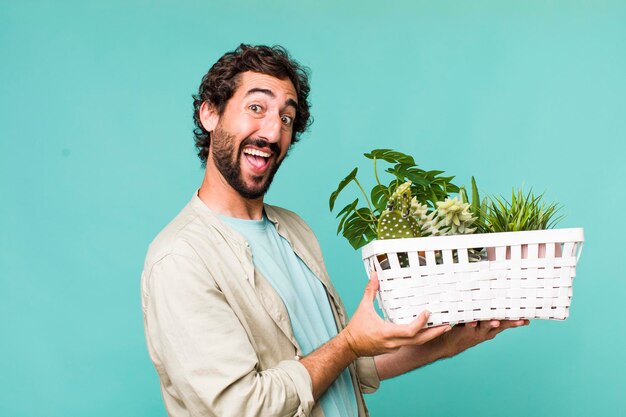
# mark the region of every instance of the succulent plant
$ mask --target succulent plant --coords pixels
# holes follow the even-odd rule
[[[422,231],[424,236],[439,236],[446,235],[449,229],[445,225],[445,220],[439,216],[437,211],[433,211],[429,214],[428,214],[421,225]]]
[[[474,232],[476,228],[469,228],[477,218],[473,217],[469,210],[469,203],[464,203],[456,197],[451,199],[449,198],[442,202],[437,202],[437,209],[438,215],[443,221],[443,223],[448,229],[445,234],[453,235],[458,234],[469,234]]]
[[[428,209],[429,209],[428,205],[422,203],[418,201],[416,197],[412,197],[411,204],[410,211],[411,209],[411,215],[418,220],[425,221],[428,215]]]

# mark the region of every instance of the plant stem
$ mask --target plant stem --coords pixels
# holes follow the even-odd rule
[[[358,217],[365,221],[369,223],[375,223],[376,221],[375,217],[373,217],[373,216],[369,219],[364,218],[357,210],[353,211],[356,213]]]
[[[376,166],[377,158],[375,157],[373,158],[374,172],[376,181],[379,186],[382,186],[381,181],[380,183],[379,177],[377,171],[377,164]],[[390,196],[385,186],[385,193],[387,196],[388,199]]]
[[[363,188],[356,177],[355,176],[354,180],[358,187],[359,187],[365,198],[371,213],[373,213],[374,212],[372,208],[371,204],[368,197]]]

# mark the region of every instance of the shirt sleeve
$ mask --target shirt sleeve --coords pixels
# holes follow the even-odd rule
[[[374,357],[363,357],[358,359],[354,362],[356,370],[357,377],[362,392],[368,394],[375,392],[380,387],[380,379],[375,364]]]
[[[260,371],[257,355],[244,327],[201,261],[185,256],[169,254],[156,263],[145,278],[144,293],[146,300],[144,307],[146,336],[151,356],[159,374],[164,389],[187,408],[191,416],[308,416],[314,404],[311,379],[305,367],[295,359],[282,361],[272,368]]]

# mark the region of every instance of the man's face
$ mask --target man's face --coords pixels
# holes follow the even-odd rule
[[[226,181],[244,198],[255,199],[263,196],[268,189],[274,176],[286,154],[291,143],[293,122],[296,116],[297,94],[290,80],[282,80],[268,75],[251,72],[241,73],[238,88],[228,102],[211,136],[211,153],[216,166]]]

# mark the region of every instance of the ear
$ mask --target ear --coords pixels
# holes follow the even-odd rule
[[[199,112],[199,117],[203,127],[206,131],[211,132],[215,129],[219,120],[219,115],[216,108],[212,105],[205,101],[201,105]]]

